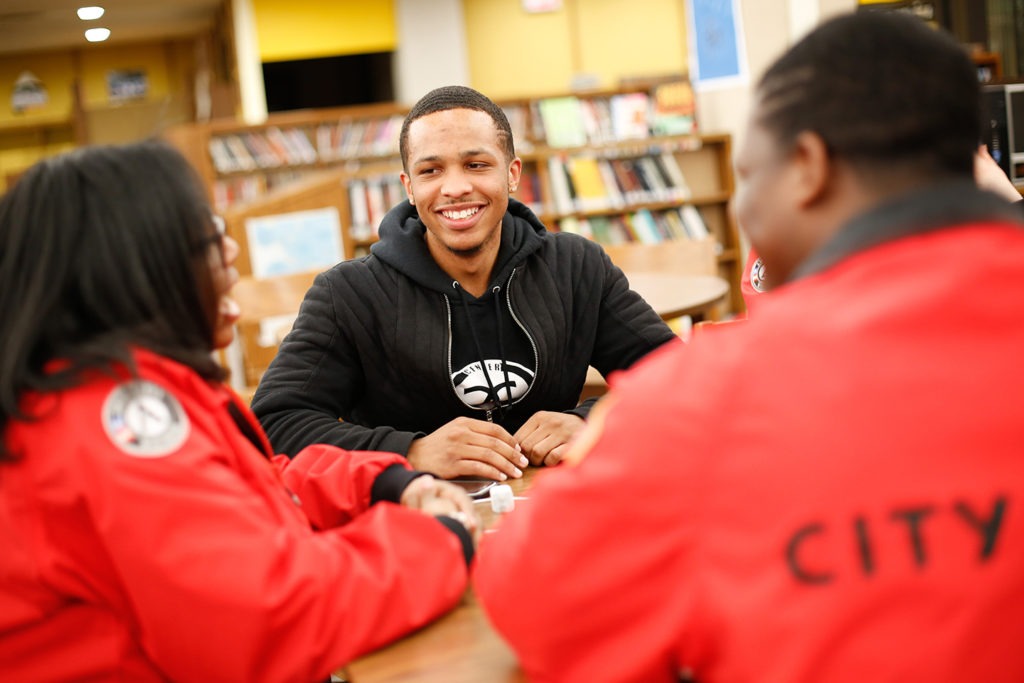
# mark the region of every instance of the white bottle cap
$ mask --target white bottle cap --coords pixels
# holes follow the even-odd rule
[[[511,486],[504,484],[492,486],[490,492],[490,501],[492,510],[496,513],[503,513],[513,510],[514,506],[514,498]]]

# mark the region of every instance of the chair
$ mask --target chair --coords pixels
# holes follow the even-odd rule
[[[251,276],[241,276],[231,293],[241,309],[241,316],[237,324],[237,348],[242,382],[232,382],[242,395],[249,398],[276,354],[280,343],[290,329],[298,313],[301,302],[319,271],[308,271],[288,275],[257,279]]]

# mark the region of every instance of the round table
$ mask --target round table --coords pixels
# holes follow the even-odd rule
[[[682,316],[707,313],[712,307],[723,300],[729,292],[729,286],[726,280],[718,276],[704,275],[677,274],[662,272],[626,271],[626,276],[632,289],[642,296],[665,321]]]

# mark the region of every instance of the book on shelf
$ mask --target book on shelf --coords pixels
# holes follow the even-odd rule
[[[548,159],[549,180],[556,213],[571,213],[575,211],[575,205],[573,192],[571,188],[563,159],[553,156]]]
[[[619,185],[615,172],[610,161],[606,157],[598,160],[598,168],[602,178],[608,196],[608,200],[610,208],[622,208],[626,202],[623,192]]]
[[[649,137],[648,115],[649,99],[647,94],[642,92],[636,92],[613,95],[610,99],[610,110],[612,131],[616,140],[641,139]]]
[[[220,137],[210,136],[207,146],[210,157],[213,162],[215,169],[218,173],[230,173],[241,169],[236,163],[233,156],[228,148],[224,139]]]
[[[699,211],[692,205],[687,204],[680,207],[679,212],[687,233],[691,239],[698,240],[709,238],[710,233]]]
[[[330,124],[323,123],[317,126],[315,134],[316,148],[320,159],[326,161],[332,161],[336,159],[336,152],[335,135],[336,127]]]
[[[637,201],[638,203],[643,202],[659,201],[658,190],[658,181],[651,174],[651,169],[646,166],[643,162],[645,158],[641,157],[628,160],[629,166],[636,177],[640,188]]]
[[[225,136],[224,137],[225,144],[235,161],[238,169],[245,171],[255,170],[257,166],[256,162],[247,148],[239,135],[234,134]]]
[[[363,129],[361,138],[359,141],[356,153],[357,157],[371,157],[376,155],[374,146],[379,131],[384,127],[382,119],[369,119]]]
[[[283,129],[282,132],[294,151],[298,163],[307,164],[315,164],[318,160],[317,151],[301,128],[293,127],[287,129]]]
[[[638,242],[649,244],[654,244],[662,241],[662,237],[654,217],[650,211],[646,209],[641,209],[628,215],[627,219],[633,228],[633,232]]]
[[[535,214],[539,214],[543,212],[543,204],[541,192],[539,175],[528,165],[524,165],[521,173],[518,190],[512,195],[518,200],[529,207]]]
[[[671,209],[666,211],[662,214],[667,230],[667,237],[671,239],[689,239],[690,237],[682,220],[682,218],[678,209]]]
[[[587,141],[587,136],[583,121],[580,100],[574,96],[546,98],[539,101],[538,106],[540,117],[543,123],[544,138],[550,147],[576,147],[585,145]]]
[[[659,136],[692,135],[697,133],[696,108],[696,101],[692,85],[688,79],[658,84],[652,91],[651,100],[651,114],[650,125],[652,133]]]
[[[365,129],[367,125],[367,121],[360,120],[352,122],[347,126],[340,151],[341,158],[355,158],[359,156],[359,151]]]
[[[594,239],[590,220],[586,218],[579,218],[575,216],[566,216],[558,221],[558,228],[560,231],[578,234],[589,239]]]
[[[668,217],[669,211],[657,211],[652,213],[652,217],[654,221],[657,232],[659,236],[659,241],[670,240],[675,239]]]
[[[631,159],[625,158],[616,158],[609,161],[617,179],[619,187],[627,204],[639,203],[643,201],[643,189],[633,168],[633,163]]]
[[[251,131],[244,135],[243,142],[260,168],[272,168],[287,164],[287,158],[279,157],[266,139],[262,134]]]
[[[371,149],[372,155],[380,157],[387,156],[394,156],[398,155],[399,149],[399,138],[400,130],[404,120],[403,116],[393,115],[382,121],[382,122],[373,141]]]
[[[367,202],[369,213],[369,223],[372,235],[378,235],[380,224],[389,207],[387,206],[384,193],[386,180],[382,178],[372,178],[367,180],[366,185],[366,190]]]
[[[612,118],[610,106],[610,98],[606,97],[596,97],[586,100],[594,115],[597,125],[596,133],[591,138],[591,143],[598,145],[616,141],[612,123]]]
[[[599,166],[597,157],[588,156],[573,156],[568,158],[565,163],[565,169],[575,193],[574,205],[577,211],[590,211],[608,208],[611,203]]]
[[[266,177],[259,175],[249,175],[222,179],[215,182],[213,188],[214,207],[218,211],[222,211],[233,203],[253,199],[260,196],[266,192],[267,188]]]
[[[669,201],[673,199],[673,188],[667,184],[667,179],[655,161],[655,157],[645,156],[635,159],[638,170],[646,184],[648,191],[648,200],[658,202]]]
[[[662,167],[671,179],[672,184],[678,191],[678,199],[688,199],[692,197],[692,192],[687,182],[679,164],[674,154],[668,151],[663,151],[658,158]]]
[[[613,230],[611,218],[607,216],[594,216],[587,219],[589,232],[592,239],[602,244],[614,244],[621,242],[621,235],[617,230]]]
[[[350,211],[350,234],[357,239],[367,238],[372,232],[372,227],[370,221],[369,206],[366,191],[366,182],[362,179],[351,179],[348,184]]]
[[[281,165],[293,165],[301,163],[301,156],[296,153],[292,148],[292,144],[284,135],[279,128],[271,126],[265,130],[263,136],[266,143],[270,147],[277,158],[281,161]]]
[[[517,153],[530,151],[532,147],[530,136],[528,132],[529,109],[524,105],[515,105],[507,104],[501,106],[509,122],[513,134],[513,138]]]

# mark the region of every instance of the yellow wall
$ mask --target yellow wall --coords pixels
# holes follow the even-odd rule
[[[647,76],[684,73],[687,69],[686,32],[683,2],[679,0],[566,0],[576,3],[579,26],[579,37],[582,71],[600,76],[602,87],[614,88],[623,77]]]
[[[87,115],[78,121],[109,129],[92,131],[94,141],[108,141],[110,131],[143,129],[140,120],[149,116],[142,138],[153,128],[152,120],[181,111],[180,102],[188,93],[189,76],[192,70],[190,43],[174,43],[144,43],[124,45],[92,45],[76,50],[52,51],[0,56],[0,192],[5,189],[7,176],[21,171],[41,159],[75,147],[74,131],[75,115],[72,88],[76,79],[81,83],[82,103]],[[149,91],[143,104],[112,106],[107,97],[107,71],[117,69],[146,71]],[[15,80],[26,69],[41,80],[48,92],[49,102],[45,107],[16,114],[12,110],[11,97]],[[167,101],[172,98],[177,106],[169,107]],[[145,105],[153,109],[155,113],[147,112]]]
[[[261,62],[268,62],[387,51],[396,48],[396,32],[393,0],[252,0]]]
[[[565,92],[574,71],[568,9],[564,8],[555,12],[530,14],[523,10],[520,0],[463,0],[463,9],[471,85],[492,98],[500,98]]]
[[[25,55],[0,56],[0,127],[35,121],[66,119],[72,116],[72,87],[75,71],[73,55],[69,52],[55,53],[48,52]],[[15,113],[12,108],[11,99],[15,82],[19,75],[27,70],[40,79],[47,91],[49,99],[48,104],[37,109],[30,109],[20,113]]]
[[[575,73],[591,74],[597,77],[599,87],[614,88],[623,77],[653,76],[687,71],[684,10],[684,0],[565,0],[562,8],[554,12],[530,14],[523,10],[521,0],[463,0],[468,56],[472,85],[492,97],[505,98],[567,92]]]
[[[147,99],[158,99],[167,95],[170,91],[168,70],[167,53],[162,44],[137,44],[135,45],[112,45],[103,49],[86,49],[80,51],[83,105],[87,108],[105,106],[109,104],[107,93],[107,72],[117,70],[141,70],[146,73],[148,86]]]

